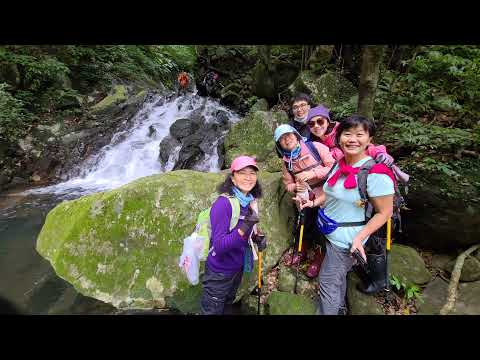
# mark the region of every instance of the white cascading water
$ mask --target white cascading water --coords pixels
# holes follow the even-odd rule
[[[221,105],[218,101],[192,94],[188,94],[176,98],[169,102],[165,101],[162,105],[157,105],[161,100],[161,96],[156,96],[150,101],[145,103],[141,109],[134,117],[134,125],[129,129],[115,134],[110,143],[101,149],[98,154],[93,155],[86,159],[81,165],[80,175],[58,184],[42,188],[29,190],[28,193],[51,193],[60,195],[65,194],[76,196],[113,189],[139,178],[172,170],[181,147],[177,147],[170,155],[168,162],[162,171],[159,159],[159,146],[163,138],[168,135],[170,126],[177,120],[181,118],[188,118],[192,112],[203,107],[202,114],[207,122],[216,122],[215,113],[219,110],[225,111],[228,115],[229,121],[233,123],[239,120],[238,115]],[[219,171],[218,162],[217,145],[220,138],[212,145],[211,152],[207,154],[203,163],[195,168],[195,170],[214,172]],[[150,137],[151,128],[156,130]]]

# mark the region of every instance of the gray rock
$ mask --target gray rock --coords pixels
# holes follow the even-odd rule
[[[475,257],[470,256],[465,259],[462,269],[460,277],[460,281],[467,282],[480,280],[480,261]],[[456,263],[456,259],[451,259],[446,265],[445,270],[451,274]]]
[[[432,257],[432,266],[439,269],[444,270],[448,269],[447,268],[447,265],[454,257],[450,255],[442,254],[434,254]]]
[[[162,165],[163,167],[167,164],[170,154],[173,152],[176,147],[181,145],[181,143],[173,137],[169,135],[165,136],[159,145],[160,149],[159,158]]]
[[[425,284],[431,280],[431,274],[427,269],[423,260],[415,249],[404,245],[394,244],[391,249],[389,260],[389,273],[396,276],[407,285],[416,284]]]
[[[197,122],[190,119],[177,119],[170,127],[170,135],[176,139],[180,141],[189,136],[194,134],[199,128],[199,126]]]
[[[419,315],[438,315],[441,309],[444,305],[447,299],[448,283],[440,278],[437,278],[426,286],[422,294],[423,302],[419,302],[417,306]],[[458,287],[457,297],[454,308],[450,314],[455,315],[480,315],[480,281],[474,282],[460,283]]]
[[[351,315],[384,315],[384,312],[380,304],[377,303],[374,296],[365,294],[357,290],[357,286],[361,281],[357,274],[352,271],[347,276],[347,295],[349,311]]]

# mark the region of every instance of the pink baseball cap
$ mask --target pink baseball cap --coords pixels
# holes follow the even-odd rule
[[[255,158],[247,156],[237,156],[232,162],[230,169],[231,172],[238,171],[248,166],[252,166],[259,170],[258,166],[257,166]]]

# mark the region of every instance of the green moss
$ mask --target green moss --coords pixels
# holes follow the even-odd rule
[[[268,313],[271,315],[315,315],[316,311],[316,304],[311,300],[303,296],[283,292],[273,291],[268,298],[267,302],[268,306]]]
[[[117,104],[126,100],[127,100],[127,90],[125,86],[123,85],[116,85],[113,89],[113,94],[109,95],[103,99],[98,103],[92,107],[92,110],[96,112],[105,110],[109,107],[114,104]]]
[[[205,173],[183,170],[143,178],[115,190],[86,196],[73,201],[63,202],[49,213],[37,241],[37,251],[51,262],[57,274],[69,282],[82,294],[110,303],[117,307],[138,308],[165,307],[168,300],[182,311],[194,311],[192,289],[177,264],[183,245],[183,239],[193,231],[197,215],[201,210],[210,206],[217,196],[215,188],[225,177],[219,173]],[[279,175],[261,172],[259,178],[264,188],[264,196],[259,203],[261,220],[260,225],[269,238],[269,247],[264,256],[264,272],[272,267],[288,245],[287,221],[278,211]],[[256,276],[246,276],[242,285],[245,293],[251,290],[255,284]]]

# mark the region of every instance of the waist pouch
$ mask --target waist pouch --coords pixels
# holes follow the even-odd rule
[[[329,234],[336,230],[339,227],[348,227],[365,225],[367,221],[353,222],[342,222],[338,223],[334,220],[328,217],[325,213],[323,208],[319,208],[317,216],[317,226],[320,232],[325,235]]]

